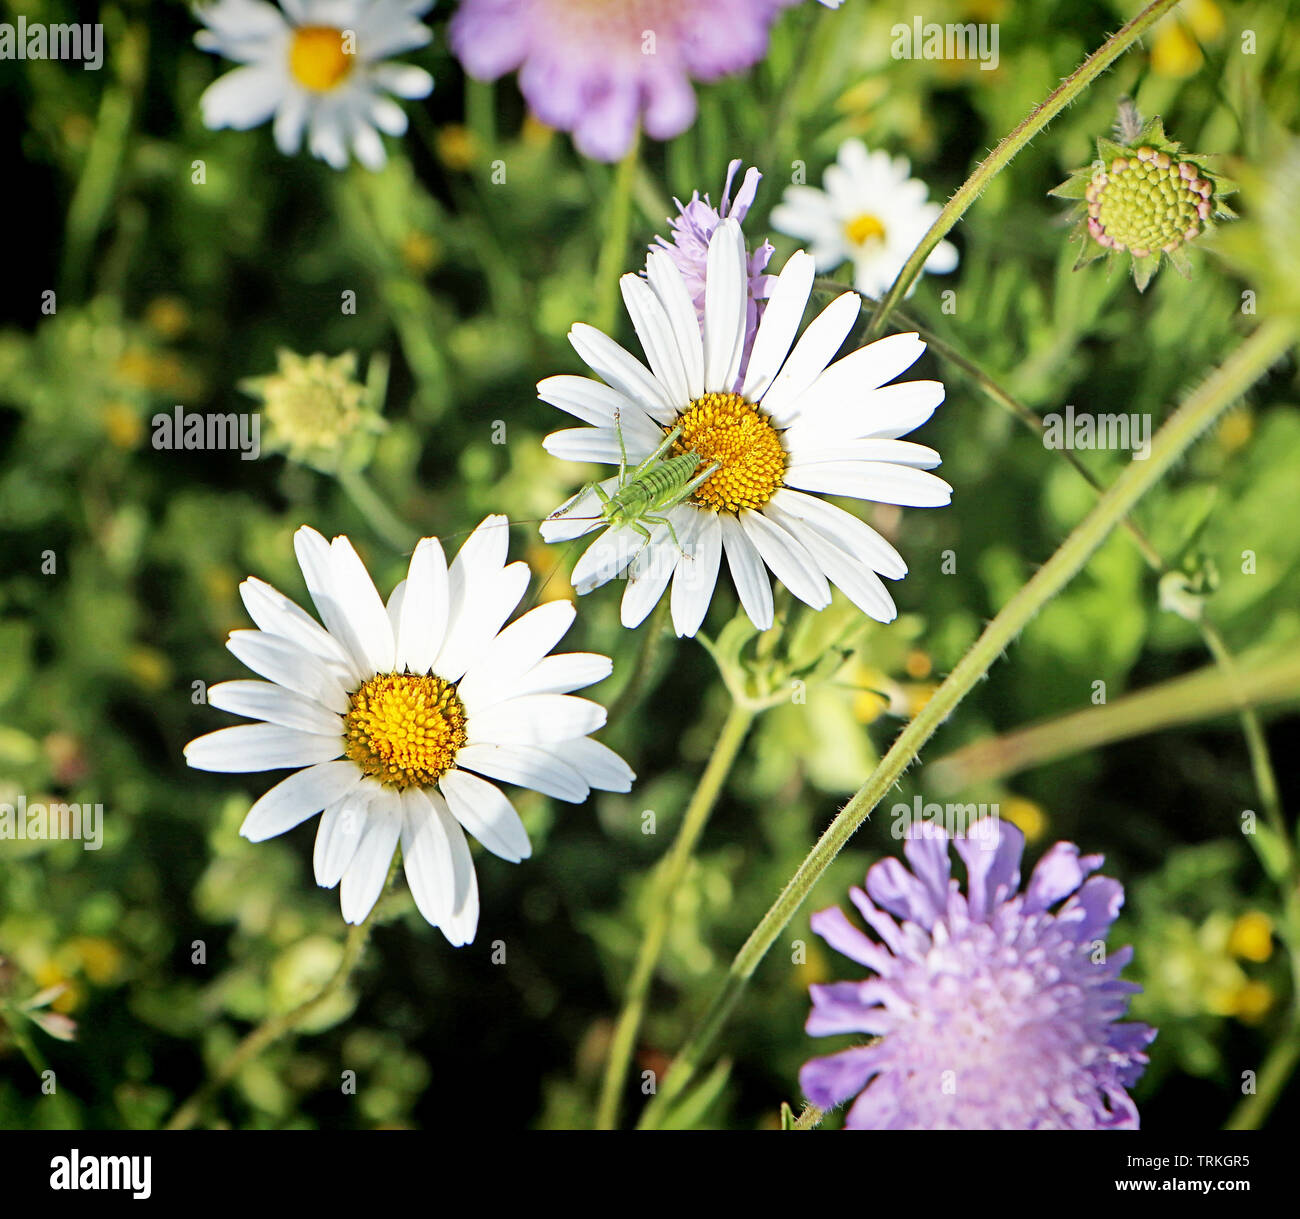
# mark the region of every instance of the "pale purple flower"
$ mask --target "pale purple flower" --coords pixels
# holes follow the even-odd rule
[[[1145,1049],[1157,1032],[1143,1023],[1117,1023],[1137,986],[1118,978],[1133,953],[1129,947],[1107,954],[1103,941],[1124,900],[1119,882],[1090,874],[1102,865],[1103,856],[1081,856],[1073,843],[1059,842],[1042,857],[1022,894],[1019,890],[1023,835],[1015,827],[989,819],[978,823],[953,844],[967,869],[966,893],[951,876],[947,834],[928,823],[904,845],[911,872],[895,857],[878,862],[867,872],[866,891],[851,889],[853,903],[879,939],[867,937],[836,907],[814,914],[812,926],[832,947],[874,972],[867,980],[814,986],[807,1031],[815,1036],[865,1032],[874,1042],[806,1063],[799,1077],[803,1091],[816,1106],[829,1109],[857,1096],[845,1123],[850,1129],[1071,1129],[1138,1128],[1138,1112],[1127,1091],[1146,1068]]]
[[[667,140],[689,128],[697,107],[691,80],[708,82],[748,68],[766,55],[770,29],[777,15],[796,0],[463,0],[449,26],[449,45],[469,75],[491,81],[517,68],[520,90],[541,122],[573,133],[574,143],[582,154],[605,161],[619,160],[630,148],[639,122],[653,139]]]
[[[733,202],[731,198],[732,183],[742,163],[741,159],[734,159],[729,164],[719,205],[714,208],[707,193],[702,197],[697,190],[686,205],[674,197],[680,215],[669,219],[671,239],[656,236],[656,245],[666,251],[681,272],[700,321],[703,326],[709,242],[722,219],[731,217],[739,223],[744,220],[754,200],[762,175],[754,166],[748,170]],[[774,277],[764,274],[774,250],[772,244],[765,239],[757,248],[746,251],[749,294],[746,316],[746,329],[740,375],[744,375],[762,311]]]

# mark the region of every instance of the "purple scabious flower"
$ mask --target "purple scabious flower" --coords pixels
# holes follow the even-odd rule
[[[449,26],[449,44],[466,71],[475,78],[493,80],[518,68],[519,87],[540,121],[571,132],[580,153],[604,161],[618,160],[629,151],[639,122],[653,139],[667,140],[687,129],[695,118],[696,102],[691,80],[708,82],[748,68],[766,55],[770,28],[779,12],[798,0],[463,0]]]
[[[762,174],[754,167],[748,169],[733,202],[731,195],[733,181],[742,163],[741,159],[734,159],[729,164],[719,205],[714,207],[707,193],[701,198],[697,189],[687,204],[673,198],[680,215],[668,220],[672,238],[656,237],[657,247],[666,251],[681,272],[700,321],[703,326],[709,244],[714,232],[723,219],[730,217],[739,223],[744,220],[754,200]],[[739,376],[744,376],[761,315],[773,278],[764,272],[775,248],[765,239],[757,248],[747,253],[749,295],[746,317],[746,331]]]
[[[829,945],[875,973],[867,980],[814,986],[807,1031],[815,1036],[866,1032],[874,1042],[806,1063],[799,1077],[805,1095],[823,1109],[856,1097],[845,1122],[849,1129],[1137,1129],[1138,1113],[1127,1091],[1142,1074],[1156,1029],[1140,1023],[1117,1023],[1138,986],[1118,978],[1133,950],[1105,953],[1104,938],[1124,901],[1119,882],[1093,873],[1104,861],[1099,855],[1081,857],[1074,844],[1060,841],[1042,857],[1022,894],[1019,890],[1023,835],[1013,826],[990,819],[976,823],[954,844],[967,872],[966,893],[951,876],[947,833],[927,822],[903,847],[912,871],[892,857],[868,871],[865,892],[853,887],[850,897],[879,940],[864,935],[837,907],[815,913],[811,926]]]

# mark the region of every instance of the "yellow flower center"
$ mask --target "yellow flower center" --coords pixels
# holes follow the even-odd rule
[[[343,31],[333,27],[317,26],[302,26],[294,30],[289,54],[291,73],[304,88],[319,92],[327,92],[339,84],[349,73],[353,65],[353,55],[343,49]]]
[[[885,228],[879,218],[873,214],[863,213],[846,223],[844,227],[845,236],[852,245],[861,246],[873,241],[883,242],[885,237]]]
[[[453,684],[433,675],[389,674],[370,678],[351,697],[351,706],[344,719],[345,754],[369,776],[396,788],[433,786],[440,777],[454,767],[457,754],[466,742],[466,712]]]
[[[693,452],[700,458],[701,468],[716,462],[721,467],[693,493],[694,503],[718,511],[732,512],[763,507],[781,485],[786,467],[786,454],[773,423],[756,407],[736,393],[709,393],[691,403],[674,423],[683,430],[674,445],[674,454]]]

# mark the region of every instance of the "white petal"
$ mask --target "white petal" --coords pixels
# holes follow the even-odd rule
[[[686,403],[673,399],[666,387],[640,362],[612,339],[589,325],[577,323],[570,330],[569,339],[578,354],[607,384],[634,400],[651,417],[662,422],[670,421]]]
[[[468,669],[458,688],[458,693],[467,711],[472,713],[516,692],[514,688],[521,676],[534,667],[563,637],[572,624],[577,611],[571,601],[556,600],[534,608],[509,625],[496,636],[490,651]]]
[[[856,606],[875,620],[886,623],[893,621],[897,612],[891,597],[880,579],[865,563],[826,540],[820,533],[797,518],[785,514],[772,502],[764,508],[765,514],[779,523],[806,548],[828,577]]]
[[[587,734],[603,726],[607,717],[604,708],[590,700],[571,695],[537,694],[512,698],[469,716],[466,724],[469,743],[542,744]]]
[[[728,565],[742,605],[751,620],[759,630],[766,630],[772,626],[774,609],[770,581],[761,557],[734,516],[725,513],[718,516]]]
[[[739,223],[732,219],[725,219],[717,226],[710,240],[706,273],[704,333],[705,385],[707,391],[731,392],[735,387],[744,343],[749,295],[747,261],[743,235]]]
[[[274,112],[287,91],[286,75],[279,67],[269,64],[256,64],[238,68],[224,75],[210,85],[199,98],[204,125],[211,129],[230,128],[245,130],[265,122]]]
[[[537,388],[539,399],[595,426],[612,426],[616,415],[620,415],[625,429],[632,425],[629,420],[638,418],[649,419],[641,405],[632,398],[611,387],[593,379],[572,375],[556,375],[539,382]]]
[[[416,66],[403,64],[382,64],[374,67],[371,71],[372,79],[389,92],[406,99],[417,99],[427,96],[434,88],[434,79],[427,71]]]
[[[951,498],[951,486],[931,473],[888,463],[862,462],[826,462],[787,471],[785,479],[789,486],[824,493],[851,496],[867,500],[904,506],[929,507],[947,505]]]
[[[431,669],[445,638],[449,614],[449,592],[446,560],[440,542],[435,538],[424,538],[417,544],[410,561],[397,633],[396,670],[405,668],[416,674],[426,673]]]
[[[437,816],[427,795],[420,789],[412,787],[403,792],[401,842],[404,869],[415,904],[430,925],[440,927],[452,919],[455,894],[455,870],[451,843],[441,818]]]
[[[846,292],[831,302],[807,328],[761,402],[764,409],[781,427],[790,423],[797,414],[792,408],[800,396],[824,371],[853,327],[860,311],[860,298],[855,292]]]
[[[612,672],[612,661],[608,656],[592,653],[562,653],[546,657],[520,678],[513,692],[517,696],[540,693],[566,693],[587,687],[603,680]]]
[[[342,535],[332,540],[331,550],[336,576],[336,591],[374,673],[389,673],[394,668],[395,644],[392,626],[384,605],[367,570],[347,537]]]
[[[531,856],[531,846],[521,820],[510,802],[495,785],[466,771],[452,769],[439,780],[439,788],[456,820],[491,852],[510,862],[518,862]]]
[[[703,622],[715,589],[721,559],[722,533],[717,513],[695,511],[693,515],[696,522],[689,545],[683,538],[688,557],[678,562],[671,595],[671,611],[677,637],[693,637]]]
[[[468,584],[459,590],[455,580],[451,580],[452,596],[451,623],[446,640],[434,664],[434,671],[448,681],[458,681],[473,664],[492,647],[497,633],[523,597],[531,576],[527,564],[516,562],[499,571],[472,575]]]
[[[295,552],[313,603],[328,633],[346,652],[355,675],[362,677],[372,676],[378,671],[370,666],[366,653],[345,609],[330,545],[317,531],[307,526],[301,526],[294,535]]]
[[[631,528],[624,526],[605,530],[588,548],[575,566],[571,579],[575,591],[582,596],[615,577],[629,564],[645,544],[645,540]]]
[[[628,792],[636,776],[624,760],[606,745],[585,736],[550,747],[552,751],[580,774],[593,789],[615,792]]]
[[[846,439],[824,447],[806,446],[787,440],[787,448],[790,454],[789,469],[831,461],[860,461],[887,462],[926,470],[940,464],[940,455],[929,447],[903,440],[874,438],[870,439]]]
[[[775,576],[796,596],[815,609],[824,609],[832,597],[824,574],[802,544],[769,518],[760,512],[746,511],[739,516],[741,526]]]
[[[601,500],[594,489],[585,489],[578,492],[553,512],[538,528],[544,541],[551,543],[571,541],[601,526],[604,519],[601,514]],[[619,476],[615,475],[597,484],[607,497],[613,494],[619,482]]]
[[[755,338],[741,394],[751,401],[758,401],[778,374],[789,352],[805,310],[815,275],[815,263],[812,257],[803,251],[796,251],[787,262],[770,293]]]
[[[624,302],[653,374],[665,387],[673,401],[683,406],[691,400],[683,360],[677,349],[677,341],[665,308],[649,284],[638,275],[628,273],[621,278],[620,287]]]
[[[927,421],[944,399],[944,386],[938,381],[909,381],[872,390],[860,399],[855,392],[848,397],[820,396],[816,386],[800,399],[801,412],[783,438],[789,450],[819,444],[833,445],[852,439],[893,439],[908,433]]]
[[[453,911],[450,919],[442,923],[441,929],[450,943],[458,947],[473,941],[477,928],[480,905],[476,874],[465,833],[450,812],[443,797],[433,790],[426,793],[442,826],[451,850],[454,873]]]
[[[625,628],[633,629],[641,623],[659,601],[674,571],[682,559],[682,548],[687,544],[682,531],[690,517],[699,514],[694,508],[672,510],[668,518],[678,538],[675,542],[666,523],[651,526],[651,539],[638,552],[628,571],[628,578],[621,604],[621,623]]]
[[[314,655],[332,662],[345,669],[352,678],[360,676],[345,648],[323,627],[296,603],[270,585],[250,576],[240,584],[241,597],[251,618],[260,629],[269,634],[279,635],[296,643]]]
[[[241,773],[306,766],[338,758],[343,752],[343,737],[313,734],[271,724],[251,724],[226,728],[202,736],[188,743],[184,751],[187,762],[192,768],[209,771]]]
[[[361,785],[325,809],[318,827],[313,854],[314,873],[319,887],[331,888],[338,884],[351,862],[366,827],[367,807],[378,785],[364,780]]]
[[[254,803],[241,826],[240,834],[251,841],[259,842],[284,833],[344,797],[361,783],[363,776],[359,768],[348,759],[321,763],[293,773],[268,791]]]
[[[491,778],[528,788],[558,799],[575,803],[585,800],[590,791],[588,785],[577,771],[555,756],[549,748],[526,745],[473,744],[463,747],[457,754],[457,766]]]
[[[872,527],[836,505],[792,489],[782,487],[770,501],[784,512],[802,519],[837,547],[860,558],[881,574],[898,580],[907,574],[907,565],[896,549]]]
[[[652,250],[647,258],[646,271],[648,281],[663,305],[675,335],[677,348],[685,373],[688,398],[694,400],[704,394],[704,366],[703,341],[699,317],[680,271],[669,253],[662,250]]]
[[[326,709],[316,702],[281,686],[266,682],[247,680],[239,680],[220,683],[208,689],[208,703],[213,707],[250,718],[318,734],[343,733],[343,722],[340,716]]]
[[[566,429],[547,435],[543,441],[543,449],[558,459],[578,462],[594,462],[618,465],[623,462],[625,454],[627,465],[634,466],[655,449],[663,439],[663,433],[656,431],[646,420],[646,429],[630,428],[625,424],[620,427],[587,427]]]
[[[395,791],[387,793],[370,801],[366,816],[366,824],[351,861],[343,874],[341,886],[341,910],[346,923],[357,924],[363,922],[370,913],[383,890],[399,839],[402,821],[400,801]]]
[[[306,698],[341,715],[349,706],[348,693],[340,672],[325,662],[302,650],[298,645],[278,636],[250,630],[233,630],[227,641],[227,649],[250,669],[280,686],[300,693]]]

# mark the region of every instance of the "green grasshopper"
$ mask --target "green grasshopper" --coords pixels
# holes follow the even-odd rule
[[[628,527],[649,543],[651,535],[647,525],[665,525],[679,551],[681,547],[672,524],[664,514],[687,499],[721,467],[716,461],[697,473],[701,458],[692,451],[665,458],[665,454],[680,437],[682,430],[679,426],[670,430],[655,450],[630,471],[617,410],[614,418],[621,454],[617,490],[611,496],[596,482],[589,483],[547,519],[558,519],[590,492],[594,491],[601,501],[600,516],[589,519],[602,521],[610,527]]]

